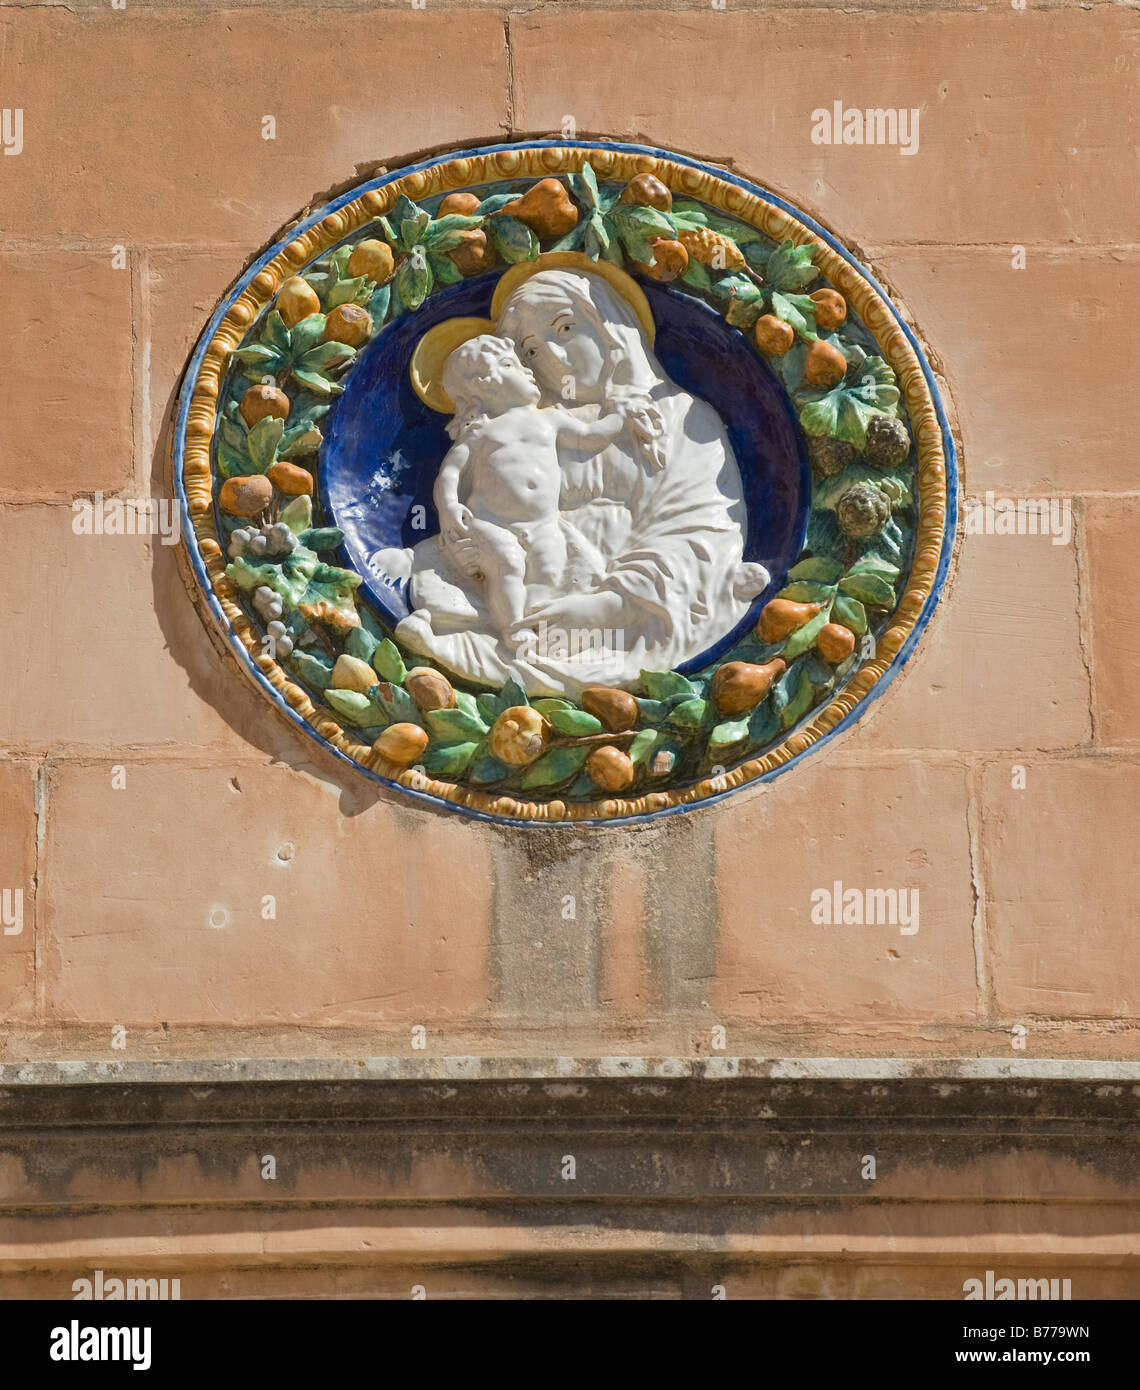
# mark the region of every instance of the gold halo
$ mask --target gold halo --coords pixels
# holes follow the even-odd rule
[[[482,333],[493,333],[506,300],[524,281],[542,270],[568,268],[598,275],[631,305],[651,345],[655,342],[655,325],[647,297],[632,277],[608,261],[595,261],[581,251],[545,252],[534,260],[513,264],[500,276],[492,301],[492,318],[458,317],[441,322],[425,333],[413,352],[409,373],[415,391],[428,406],[441,413],[454,413],[455,406],[441,384],[442,369],[449,354],[463,342]]]
[[[509,267],[499,279],[492,302],[492,314],[497,322],[507,297],[524,281],[542,270],[561,268],[571,268],[597,275],[604,280],[632,306],[652,347],[655,340],[655,325],[647,298],[641,288],[632,277],[612,263],[601,259],[595,261],[582,252],[573,251],[543,253],[534,260],[521,262]]]
[[[441,322],[426,332],[416,345],[409,368],[410,379],[417,394],[431,408],[441,413],[454,413],[455,405],[443,387],[441,381],[443,366],[451,352],[462,343],[483,333],[494,332],[494,320],[474,317],[456,317]]]

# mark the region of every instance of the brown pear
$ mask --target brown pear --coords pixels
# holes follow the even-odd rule
[[[477,274],[492,268],[496,259],[496,252],[493,244],[482,229],[470,229],[463,233],[461,243],[450,251],[446,253],[461,272],[466,275]]]
[[[249,387],[244,394],[239,407],[240,412],[248,427],[252,429],[261,419],[269,417],[286,420],[290,412],[290,401],[288,396],[278,388],[267,384],[257,384]]]
[[[639,716],[639,709],[636,699],[624,690],[599,686],[586,688],[582,693],[581,702],[584,710],[599,720],[608,731],[615,733],[626,731],[636,726]]]
[[[453,687],[447,678],[438,671],[425,667],[416,667],[409,671],[405,680],[405,687],[419,708],[425,712],[434,710],[454,708],[457,704]]]
[[[437,219],[450,215],[475,216],[481,203],[477,195],[466,192],[455,192],[444,197],[439,204],[435,215]]]
[[[761,641],[768,643],[781,641],[808,621],[820,611],[820,604],[802,603],[777,598],[769,602],[761,612],[756,631]]]
[[[655,175],[648,173],[642,173],[629,180],[622,192],[620,200],[623,203],[651,207],[668,213],[672,207],[672,194],[668,187]]]
[[[524,196],[506,205],[501,211],[506,215],[513,216],[529,227],[541,238],[563,236],[574,228],[578,221],[578,211],[562,183],[557,178],[547,178],[533,185]]]
[[[776,658],[762,666],[744,662],[730,662],[718,668],[711,683],[711,693],[718,710],[723,714],[733,716],[751,711],[767,694],[774,682],[786,668],[786,664],[781,658]]]
[[[843,380],[847,370],[847,361],[843,353],[831,344],[820,339],[812,343],[804,359],[804,379],[809,386],[822,389],[830,389]]]
[[[626,753],[611,745],[606,745],[593,750],[587,759],[586,770],[594,784],[608,791],[620,791],[630,786],[634,779],[635,771],[632,761]]]

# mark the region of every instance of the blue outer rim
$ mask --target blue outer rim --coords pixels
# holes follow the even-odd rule
[[[513,825],[525,828],[600,829],[658,821],[670,815],[704,809],[740,791],[781,776],[858,721],[868,707],[883,694],[909,658],[933,614],[946,581],[957,523],[957,456],[947,414],[936,382],[918,339],[874,276],[820,224],[785,200],[735,174],[669,150],[625,142],[554,139],[507,142],[444,152],[355,186],[292,227],[253,263],[221,302],[197,342],[182,385],[174,443],[174,482],[183,522],[183,537],[196,581],[212,615],[247,673],[293,723],[356,773],[423,803],[494,825]],[[771,771],[743,784],[692,802],[635,815],[547,822],[495,815],[404,786],[357,763],[328,742],[290,706],[255,665],[244,646],[233,633],[210,583],[190,520],[184,484],[185,434],[193,390],[207,349],[227,311],[253,278],[292,241],[328,216],[367,193],[402,177],[451,160],[512,150],[539,148],[575,148],[651,155],[712,175],[796,217],[861,275],[885,303],[916,354],[940,423],[946,467],[946,520],[939,562],[930,594],[903,646],[873,688],[837,725],[809,747]]]

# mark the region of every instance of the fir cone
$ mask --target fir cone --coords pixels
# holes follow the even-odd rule
[[[862,455],[868,463],[881,469],[889,469],[901,466],[906,460],[910,451],[910,438],[905,424],[899,419],[883,414],[874,414],[869,421]]]
[[[830,478],[837,476],[844,471],[855,455],[854,447],[846,441],[828,436],[808,436],[807,441],[809,459],[813,470],[818,476]]]
[[[677,231],[676,238],[686,249],[690,257],[707,266],[712,265],[717,247],[723,248],[723,265],[717,267],[732,270],[744,269],[746,263],[745,258],[731,239],[708,228],[692,229],[684,229]]]
[[[851,539],[864,539],[876,534],[890,518],[890,502],[877,487],[869,483],[858,483],[847,490],[839,500],[836,508],[838,523],[843,533]]]

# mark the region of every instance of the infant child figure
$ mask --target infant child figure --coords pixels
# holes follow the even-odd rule
[[[444,540],[469,575],[487,582],[487,606],[500,635],[506,640],[530,607],[557,594],[564,581],[568,556],[567,532],[572,530],[559,515],[561,476],[557,450],[561,441],[576,448],[601,449],[616,440],[628,423],[639,438],[651,438],[661,429],[655,406],[644,400],[592,422],[582,421],[557,406],[540,408],[541,391],[509,340],[485,333],[465,341],[447,357],[441,383],[457,409],[448,431],[455,442],[441,464],[433,492]]]

